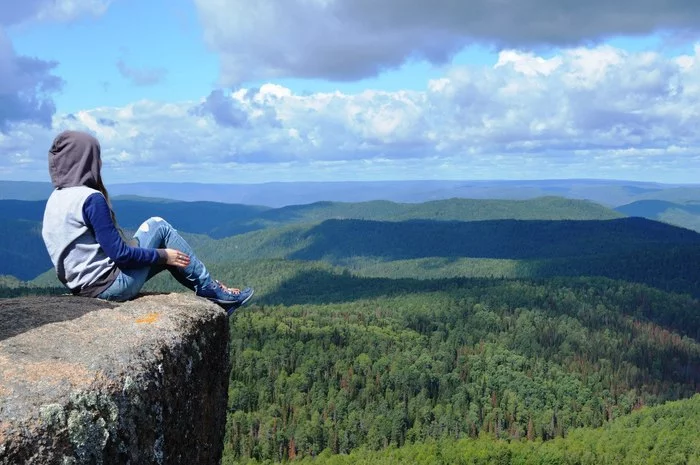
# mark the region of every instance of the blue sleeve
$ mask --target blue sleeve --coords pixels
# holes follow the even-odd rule
[[[125,243],[118,231],[112,219],[110,209],[103,195],[99,193],[94,193],[87,198],[83,205],[83,217],[86,224],[93,229],[96,240],[109,258],[113,260],[119,268],[134,268],[146,266],[158,263],[165,263],[165,253],[155,249],[136,247],[131,247]]]

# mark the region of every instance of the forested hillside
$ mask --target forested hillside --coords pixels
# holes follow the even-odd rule
[[[606,221],[528,221],[506,220],[462,222],[416,220],[403,222],[351,220],[329,220],[317,225],[298,225],[271,229],[204,243],[200,255],[223,259],[293,258],[309,260],[325,259],[337,261],[359,257],[374,257],[385,260],[399,260],[413,258],[438,257],[506,258],[517,259],[575,257],[617,254],[647,248],[672,247],[692,247],[700,245],[700,234],[688,230],[641,218],[626,218]]]
[[[508,220],[461,222],[413,221],[395,223],[351,220],[342,221],[330,220],[307,230],[301,238],[311,244],[291,254],[291,258],[308,259],[312,260],[327,257],[334,260],[356,257],[376,257],[389,260],[430,257],[514,258],[520,259],[573,257],[603,255],[638,250],[644,247],[667,246],[700,245],[700,235],[694,232],[639,218],[626,218],[621,220],[599,221],[526,221]]]
[[[696,202],[676,203],[659,200],[643,200],[618,207],[616,210],[626,215],[633,216],[643,217],[683,227],[697,231],[700,231],[700,204]]]
[[[606,221],[512,221],[452,222],[429,221],[383,222],[352,220],[331,220],[315,226],[299,225],[268,229],[215,241],[207,236],[184,234],[201,259],[210,266],[249,267],[262,260],[294,259],[310,262],[324,261],[335,266],[341,266],[360,276],[398,278],[498,277],[511,278],[539,278],[557,276],[602,276],[646,284],[670,291],[700,295],[700,235],[692,231],[638,218]],[[32,277],[51,267],[36,228],[24,237],[35,242],[28,248],[36,252],[38,261],[27,275]],[[50,272],[36,280],[37,284],[55,285],[55,276]],[[31,266],[33,261],[19,262],[7,262],[16,268]],[[4,274],[17,274],[5,269]]]
[[[240,310],[232,320],[232,358],[234,365],[229,393],[230,409],[224,464],[315,458],[312,463],[481,463],[606,463],[614,456],[616,463],[691,463],[699,457],[698,399],[626,416],[641,407],[689,397],[700,391],[700,301],[621,281],[584,278],[525,280],[483,279],[409,279],[363,278],[319,262],[273,260],[213,265],[212,272],[229,284],[256,284],[260,290],[254,306]],[[174,282],[162,276],[151,284],[154,291],[164,282],[176,289]],[[608,420],[622,419],[608,427]]]
[[[397,203],[385,201],[376,201],[357,203],[322,202],[306,205],[292,206],[268,210],[260,214],[260,219],[270,225],[277,225],[307,223],[316,223],[330,219],[357,219],[387,221],[402,221],[416,219],[451,221],[476,221],[506,219],[535,220],[595,220],[619,218],[624,216],[618,212],[588,201],[566,199],[559,197],[541,197],[535,199],[521,200],[464,199],[456,198],[415,204]]]
[[[595,429],[587,428],[573,430],[567,438],[544,442],[495,440],[487,437],[456,440],[447,439],[426,441],[378,452],[367,449],[360,449],[349,454],[334,455],[326,452],[315,458],[305,457],[296,463],[307,465],[438,465],[449,464],[472,465],[598,465],[603,464],[636,465],[642,464],[655,465],[695,465],[700,463],[700,394],[691,399],[673,402],[660,406],[642,409],[627,416],[614,421],[608,426]],[[237,462],[230,460],[224,465]]]
[[[314,226],[297,225],[261,231],[200,244],[198,254],[209,263],[229,263],[272,258],[276,259],[319,260],[349,268],[356,274],[381,277],[441,278],[458,276],[495,277],[603,276],[648,284],[667,290],[700,295],[700,234],[681,228],[640,218],[625,218],[605,221],[521,221],[511,220],[467,222],[417,220],[400,222],[382,222],[359,220],[330,220]]]
[[[226,448],[228,458],[278,461],[293,457],[350,452],[358,448],[379,449],[436,439],[488,436],[503,439],[547,440],[567,435],[572,429],[588,426],[597,427],[641,407],[694,395],[700,385],[700,305],[697,301],[640,286],[606,280],[566,279],[536,281],[484,280],[409,280],[363,279],[321,270],[309,270],[286,280],[257,300],[257,306],[241,310],[232,322],[232,375],[229,398],[231,410]]]
[[[279,243],[278,234],[284,234],[285,228],[314,225],[329,219],[371,219],[392,222],[414,219],[465,221],[512,218],[518,219],[583,220],[610,219],[620,217],[619,213],[590,202],[551,197],[524,201],[477,200],[455,199],[417,204],[403,204],[381,201],[358,203],[339,203],[327,202],[274,209],[265,207],[209,202],[179,202],[160,199],[123,199],[113,201],[119,225],[127,231],[133,231],[148,217],[159,216],[167,220],[183,233],[205,235],[214,238],[223,238],[257,230],[262,235],[251,240],[265,241],[266,236]],[[0,274],[12,275],[23,280],[33,279],[51,266],[40,235],[45,201],[0,200],[0,232],[7,231],[0,247]],[[229,249],[223,260],[239,260],[242,256],[230,253],[230,247],[211,240],[208,249],[213,257],[221,259],[221,249]],[[281,256],[289,253],[294,244],[284,244],[272,254],[258,246],[253,258]],[[203,242],[196,239],[197,246]]]

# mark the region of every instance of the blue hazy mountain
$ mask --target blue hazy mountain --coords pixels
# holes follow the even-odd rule
[[[50,183],[18,181],[6,181],[2,180],[0,183],[0,199],[34,200],[46,200],[51,193],[53,188]]]
[[[552,195],[576,199],[585,199],[614,207],[640,200],[662,200],[681,203],[691,201],[700,201],[700,185],[685,185],[613,180],[583,180],[466,181],[389,181],[325,182],[276,182],[257,184],[154,183],[134,183],[109,185],[111,196],[133,196],[190,201],[204,201],[277,207],[312,203],[320,201],[359,202],[379,200],[416,203],[457,197],[464,198],[497,199],[526,199]],[[38,200],[47,198],[51,191],[50,183],[0,181],[0,199]]]

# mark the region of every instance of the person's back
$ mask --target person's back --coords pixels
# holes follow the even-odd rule
[[[96,240],[93,231],[84,221],[83,210],[85,202],[89,196],[96,193],[101,195],[97,190],[84,186],[75,186],[54,190],[48,200],[43,218],[42,235],[59,280],[76,294],[95,297],[111,285],[118,270]]]

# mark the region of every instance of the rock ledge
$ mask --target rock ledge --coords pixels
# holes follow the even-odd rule
[[[206,464],[219,464],[221,457],[226,416],[229,371],[228,320],[218,306],[197,297],[179,294],[147,295],[123,304],[70,296],[27,298],[0,300],[0,464]]]

